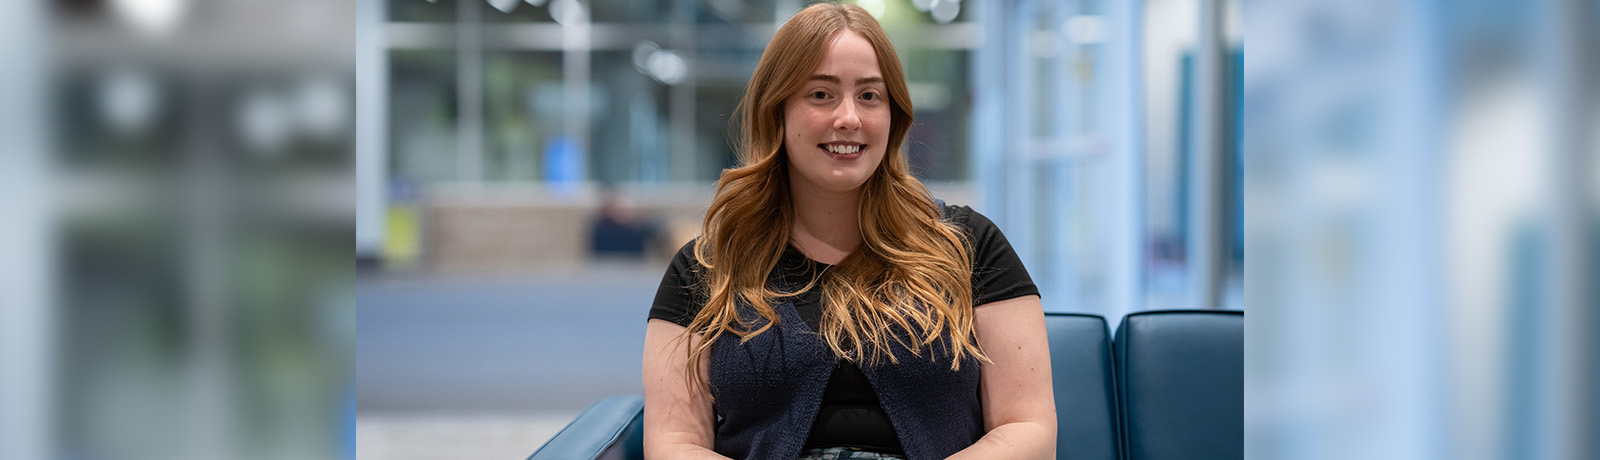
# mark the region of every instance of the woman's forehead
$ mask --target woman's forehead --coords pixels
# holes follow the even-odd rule
[[[865,37],[855,32],[847,30],[836,34],[827,44],[817,68],[812,71],[812,79],[822,78],[837,83],[855,83],[859,80],[874,79],[881,82],[883,77],[875,48]]]

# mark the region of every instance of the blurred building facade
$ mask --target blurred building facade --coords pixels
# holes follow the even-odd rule
[[[1595,180],[1600,157],[1600,9],[1594,1],[1310,1],[1254,3],[1247,13],[1253,47],[1244,72],[1246,195],[1251,271],[1246,297],[1251,314],[1246,365],[1248,456],[1259,458],[1332,459],[1588,459],[1600,454],[1594,434],[1600,432],[1600,372],[1600,309],[1595,244],[1600,241],[1600,181]]]
[[[9,70],[38,73],[41,107],[33,107],[42,149],[22,152],[24,160],[37,151],[37,185],[26,198],[44,208],[35,221],[23,215],[19,228],[37,224],[49,233],[28,242],[45,258],[29,268],[43,293],[36,321],[12,323],[40,339],[26,348],[51,363],[41,375],[42,391],[23,395],[46,409],[34,426],[41,449],[12,458],[325,458],[340,455],[351,439],[341,429],[354,414],[348,372],[356,326],[347,251],[353,210],[354,108],[354,5],[298,0],[279,2],[143,2],[97,1],[22,2],[38,9],[6,9],[0,15],[23,14],[37,25],[31,44],[41,55],[37,61],[5,61]]]
[[[658,263],[695,233],[721,170],[734,164],[728,121],[763,47],[780,24],[809,1],[727,1],[637,2],[392,0],[363,2],[360,48],[363,129],[360,145],[358,252],[388,268],[466,272],[535,270],[589,262],[587,225],[604,196],[615,196],[663,228],[647,263]],[[881,21],[903,60],[917,119],[905,145],[915,172],[943,199],[973,206],[999,223],[1025,260],[1051,309],[1102,313],[1113,317],[1145,308],[1241,307],[1243,252],[1239,229],[1238,85],[1242,50],[1238,2],[971,2],[919,0],[859,2]]]

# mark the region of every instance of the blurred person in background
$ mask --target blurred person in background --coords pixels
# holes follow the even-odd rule
[[[740,106],[739,166],[723,172],[699,237],[684,246],[670,263],[650,312],[644,345],[645,451],[649,458],[1052,458],[1055,451],[1055,415],[1044,317],[1037,288],[996,224],[970,208],[936,201],[910,173],[901,145],[913,120],[910,99],[899,58],[876,19],[855,5],[816,4],[800,12],[779,29],[759,61]]]
[[[614,190],[602,191],[600,205],[590,227],[591,253],[596,258],[642,259],[659,245],[661,226],[652,219],[637,215],[634,209]]]

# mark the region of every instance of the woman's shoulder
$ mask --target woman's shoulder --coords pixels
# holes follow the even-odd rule
[[[670,263],[671,266],[681,268],[699,268],[700,266],[695,255],[695,248],[700,237],[695,237],[684,243],[673,257]]]
[[[956,224],[971,233],[981,234],[996,228],[994,223],[983,214],[966,205],[958,205],[944,202],[942,211],[945,219]]]
[[[687,327],[704,303],[700,290],[701,286],[699,276],[700,266],[694,256],[695,239],[683,245],[670,262],[660,284],[649,317],[667,320]]]

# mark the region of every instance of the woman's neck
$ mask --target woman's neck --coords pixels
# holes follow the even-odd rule
[[[831,265],[839,263],[859,246],[861,239],[858,222],[859,191],[835,194],[813,190],[803,192],[795,189],[792,193],[795,217],[790,241],[804,254],[813,260]]]

